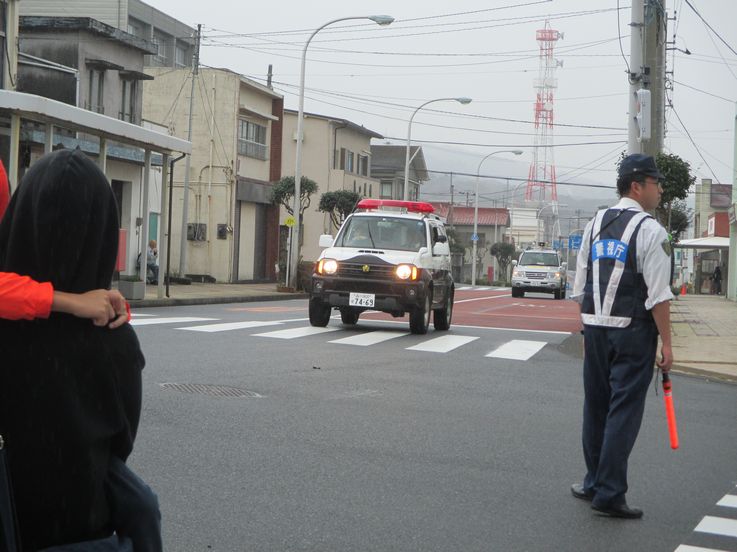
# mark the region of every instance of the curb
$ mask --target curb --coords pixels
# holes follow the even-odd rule
[[[691,366],[674,364],[671,368],[671,371],[677,373],[690,376],[713,379],[725,383],[737,384],[737,376],[715,371],[711,371],[707,369],[695,368]]]
[[[306,299],[310,296],[305,293],[278,293],[280,294],[256,296],[252,295],[242,296],[195,297],[187,298],[175,298],[147,299],[132,301],[129,302],[131,308],[145,308],[196,305],[220,304],[233,303],[281,301],[283,300],[302,299]]]

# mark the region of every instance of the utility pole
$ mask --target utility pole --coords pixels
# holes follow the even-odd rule
[[[629,87],[628,153],[642,153],[654,156],[662,151],[665,127],[665,91],[666,47],[667,46],[665,0],[633,0],[630,28],[631,48],[628,79]],[[650,138],[641,139],[636,116],[640,110],[637,92],[644,89],[650,92],[650,108],[643,110],[643,115],[650,118],[645,123],[650,127]]]
[[[448,223],[450,228],[454,230],[453,221],[454,197],[453,172],[450,172],[450,196],[449,217]]]
[[[180,247],[179,270],[179,275],[184,276],[186,271],[187,253],[187,240],[189,194],[190,174],[191,154],[186,157],[183,194],[182,219]],[[198,76],[200,47],[201,29],[201,24],[198,23],[194,56],[193,59],[191,89],[189,109],[188,132],[187,139],[191,144],[192,138],[192,127],[195,89],[195,83]]]
[[[643,86],[644,14],[644,0],[632,0],[631,9],[630,38],[630,56],[628,77],[629,89],[628,132],[627,154],[642,153],[642,145],[638,139],[638,127],[635,117],[638,111],[637,98],[637,91]]]
[[[667,21],[665,9],[667,0],[646,0],[644,13],[645,33],[645,40],[643,57],[645,68],[649,68],[651,99],[652,104],[651,113],[651,123],[652,135],[651,139],[643,142],[643,153],[654,157],[662,151],[665,131],[665,82],[667,33],[666,29]]]

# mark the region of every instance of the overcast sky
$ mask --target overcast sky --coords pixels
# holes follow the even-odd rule
[[[551,26],[565,36],[556,44],[556,56],[563,64],[557,71],[555,122],[601,128],[559,127],[555,129],[557,180],[614,185],[616,157],[626,148],[627,84],[617,24],[620,18],[621,47],[629,61],[631,12],[628,0],[621,0],[619,13],[616,0],[466,0],[454,3],[425,0],[355,2],[276,0],[257,4],[227,0],[184,2],[180,0],[148,0],[152,5],[190,25],[203,24],[202,63],[227,68],[264,81],[269,63],[273,65],[274,87],[284,94],[286,107],[296,109],[301,47],[311,31],[334,18],[385,13],[397,19],[388,27],[358,21],[335,24],[317,34],[308,52],[306,110],[349,119],[391,138],[405,139],[410,115],[423,101],[448,96],[467,96],[474,99],[468,107],[452,102],[432,104],[418,113],[412,126],[412,139],[483,144],[479,146],[423,145],[430,170],[475,172],[480,158],[497,149],[520,148],[526,153],[509,162],[496,156],[483,165],[482,174],[517,177],[526,175],[532,157],[533,119],[534,80],[538,72],[538,47],[534,34],[549,16]],[[669,41],[677,31],[676,46],[692,53],[668,52],[668,69],[674,71],[671,96],[678,115],[696,143],[705,162],[689,140],[674,113],[669,109],[665,149],[690,161],[694,175],[732,183],[735,104],[737,97],[737,55],[712,33],[683,0],[664,0],[670,17],[677,10],[677,21],[669,21]],[[720,0],[690,0],[703,17],[730,46],[737,51],[737,2]],[[595,189],[567,188],[581,196],[594,195]],[[564,146],[594,141],[592,145]],[[688,88],[695,87],[721,98]]]

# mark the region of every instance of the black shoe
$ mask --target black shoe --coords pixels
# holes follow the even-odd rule
[[[643,512],[641,509],[630,507],[625,503],[624,504],[602,507],[604,506],[597,506],[592,504],[592,509],[596,511],[601,515],[627,519],[638,519],[643,516]]]
[[[590,491],[586,491],[582,484],[574,483],[571,487],[571,492],[574,497],[583,500],[591,502],[593,498],[594,493]]]

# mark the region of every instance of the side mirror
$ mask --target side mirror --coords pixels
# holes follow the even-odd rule
[[[568,264],[565,260],[561,265],[563,268],[567,268]]]
[[[518,262],[517,260],[512,260],[512,266],[517,266]]]
[[[327,248],[332,247],[334,240],[332,235],[321,235],[319,239],[319,247],[322,248]]]
[[[433,248],[433,256],[446,256],[450,255],[450,251],[449,246],[446,242],[442,242],[438,241]]]
[[[447,236],[443,235],[439,235],[436,240],[436,243],[447,243],[448,239],[447,240]]]

